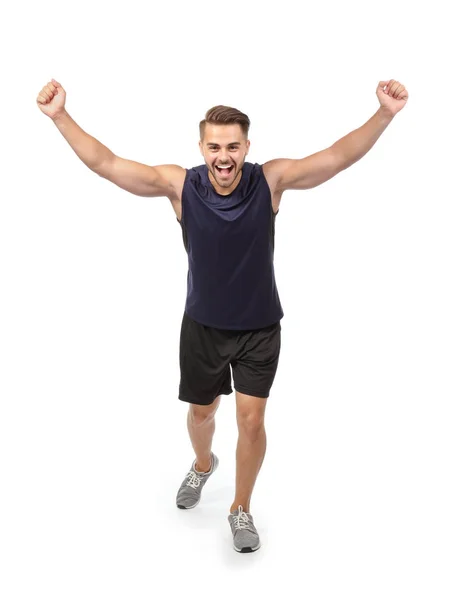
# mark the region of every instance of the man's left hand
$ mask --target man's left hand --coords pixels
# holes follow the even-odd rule
[[[388,112],[392,116],[396,115],[406,105],[408,98],[408,93],[406,88],[398,81],[392,79],[388,81],[380,81],[376,93],[382,108]]]

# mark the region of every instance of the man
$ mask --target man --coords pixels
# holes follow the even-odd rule
[[[199,503],[203,487],[218,465],[218,458],[211,451],[216,412],[222,395],[232,393],[231,368],[236,392],[238,435],[236,458],[236,490],[228,518],[233,536],[234,549],[240,552],[252,552],[260,547],[259,536],[250,512],[250,498],[267,449],[264,421],[265,408],[277,369],[280,349],[280,321],[283,315],[275,280],[273,264],[275,219],[284,191],[312,188],[328,180],[360,159],[369,151],[394,117],[406,104],[409,95],[402,84],[394,80],[380,82],[376,91],[380,107],[367,123],[339,140],[329,148],[302,159],[275,159],[261,165],[245,162],[251,144],[248,138],[249,118],[235,108],[220,106],[212,108],[200,124],[200,149],[206,164],[188,170],[176,165],[149,166],[120,158],[78,126],[65,110],[65,90],[53,79],[38,93],[37,102],[42,112],[50,117],[78,156],[91,170],[133,194],[150,197],[167,196],[181,226],[189,264],[186,305],[181,327],[179,399],[189,403],[187,424],[195,458],[178,491],[176,503],[179,508],[192,509]]]

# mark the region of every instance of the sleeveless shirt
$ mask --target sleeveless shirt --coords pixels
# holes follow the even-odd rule
[[[185,247],[188,257],[187,293],[185,311],[189,317],[201,324],[219,329],[242,330],[260,329],[276,323],[284,316],[276,284],[274,269],[275,215],[272,208],[271,194],[261,165],[244,162],[241,179],[235,190],[230,195],[221,195],[216,192],[208,177],[208,167],[204,164],[187,171],[182,193],[182,217],[180,222]]]

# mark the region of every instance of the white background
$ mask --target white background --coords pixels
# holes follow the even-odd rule
[[[451,332],[449,145],[449,35],[442,3],[378,2],[193,2],[178,5],[149,2],[20,2],[4,11],[1,28],[2,76],[1,111],[0,310],[0,595],[3,600],[205,598],[402,599],[450,599],[451,589],[450,384]],[[310,191],[285,193],[276,225],[276,277],[285,314],[279,371],[267,407],[268,452],[252,499],[252,512],[262,539],[262,549],[250,556],[234,553],[227,517],[233,497],[236,431],[234,395],[222,398],[214,444],[221,465],[205,489],[202,503],[193,511],[177,511],[174,496],[194,457],[186,429],[187,405],[178,400],[178,340],[185,298],[187,262],[180,229],[167,199],[135,197],[96,176],[80,162],[53,124],[34,104],[39,91],[53,76],[67,89],[67,112],[86,130],[120,156],[150,164],[176,163],[188,168],[199,164],[198,123],[213,104],[234,105],[251,117],[251,163],[278,157],[298,158],[323,149],[368,120],[379,107],[375,92],[379,80],[395,78],[407,85],[411,99],[367,156],[332,180]]]

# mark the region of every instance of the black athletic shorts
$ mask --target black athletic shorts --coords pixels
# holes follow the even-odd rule
[[[179,399],[193,404],[206,405],[212,404],[217,396],[232,394],[231,370],[232,370],[235,390],[242,393],[267,399],[277,371],[281,341],[281,327],[280,322],[262,329],[241,331],[218,329],[202,325],[188,317],[185,312],[182,320],[180,340],[180,366],[181,376],[179,390]]]

